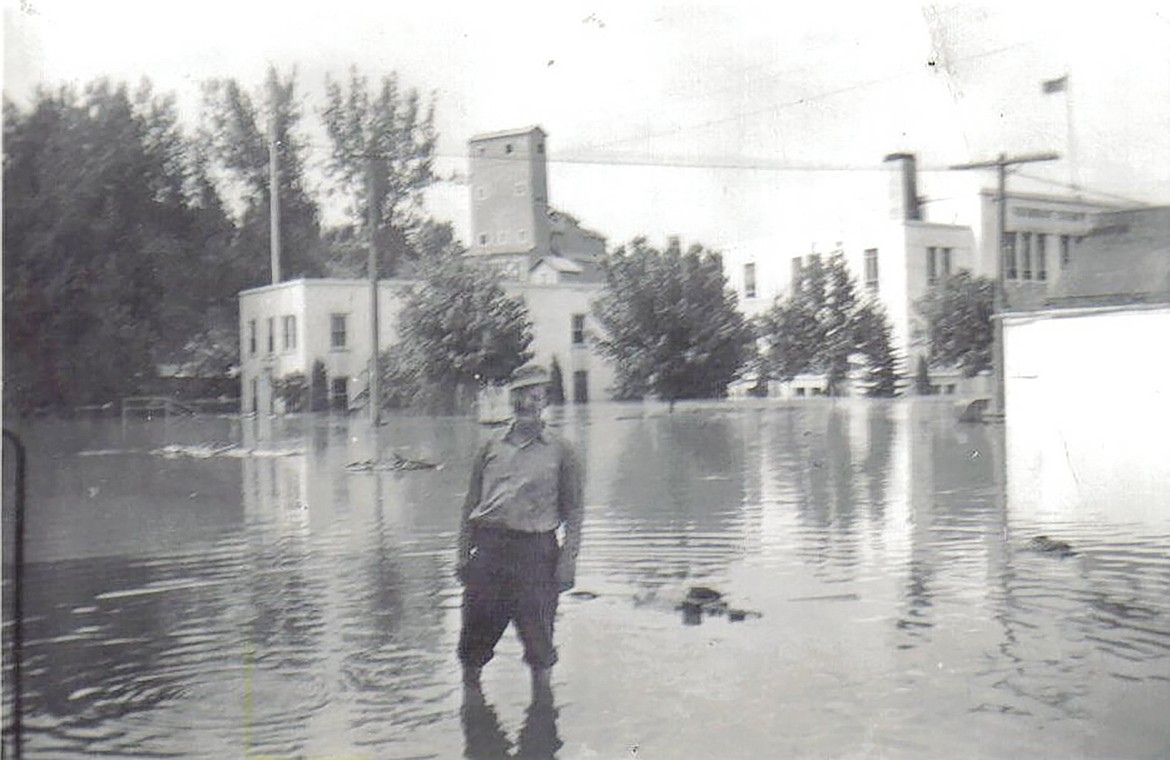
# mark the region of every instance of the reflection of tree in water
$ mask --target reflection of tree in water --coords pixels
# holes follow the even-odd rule
[[[890,404],[876,401],[870,404],[867,409],[866,421],[868,429],[868,445],[861,466],[861,471],[865,476],[869,512],[874,521],[880,523],[885,520],[886,494],[890,481],[890,467],[896,429]]]
[[[855,525],[857,500],[850,432],[849,410],[835,405],[826,410],[816,408],[806,415],[786,417],[786,433],[795,444],[797,454],[790,474],[796,486],[798,516],[805,527],[802,555],[832,580],[853,579],[857,574],[858,538]]]
[[[902,612],[895,625],[907,638],[898,647],[909,648],[926,643],[939,603],[954,602],[940,597],[948,588],[960,588],[970,583],[970,569],[980,556],[987,558],[984,567],[994,575],[998,550],[1003,538],[1003,518],[1002,489],[995,469],[1001,460],[1000,428],[980,425],[961,425],[932,405],[910,406],[908,495],[912,522],[910,553]]]
[[[706,574],[725,566],[743,550],[741,516],[743,501],[743,451],[741,423],[711,411],[672,414],[628,423],[622,456],[617,460],[609,480],[611,517],[622,529],[622,534],[637,538],[638,556],[621,558],[611,564],[634,573],[643,581],[651,578],[676,579]],[[612,541],[602,545],[595,535],[589,552],[620,551],[628,545]]]
[[[77,751],[111,754],[117,751],[117,742],[133,742],[137,751],[167,753],[170,737],[156,732],[141,736],[123,728],[125,718],[189,700],[193,681],[222,678],[211,674],[226,666],[237,667],[238,648],[223,645],[236,643],[227,620],[232,602],[223,595],[224,584],[231,581],[238,569],[221,567],[219,559],[179,558],[166,562],[142,562],[120,557],[112,557],[29,564],[25,569],[24,728],[29,749],[42,745],[36,733],[42,726],[55,737],[53,747],[63,740],[73,742]],[[181,587],[163,590],[171,582]]]

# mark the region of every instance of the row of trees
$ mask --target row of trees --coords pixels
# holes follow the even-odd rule
[[[467,263],[449,225],[437,224],[423,214],[423,192],[436,181],[434,104],[388,75],[375,84],[352,69],[346,82],[327,79],[325,105],[319,114],[330,148],[322,165],[328,192],[309,178],[310,153],[296,77],[271,69],[258,93],[228,79],[205,82],[202,126],[193,132],[182,128],[174,98],[155,93],[147,81],[137,88],[101,80],[84,87],[40,91],[29,109],[5,100],[3,176],[4,402],[11,411],[100,403],[139,391],[161,361],[199,357],[216,372],[238,359],[237,293],[269,281],[270,143],[277,147],[283,277],[365,275],[369,239],[382,254],[377,264],[383,278],[411,270],[426,277],[403,314],[404,337],[385,362],[394,403],[452,406],[462,390],[484,380],[500,380],[530,356],[531,328],[522,304],[507,296],[499,282]],[[749,324],[736,308],[717,253],[671,240],[662,251],[637,238],[606,257],[606,289],[594,312],[603,332],[598,346],[616,365],[620,398],[655,396],[670,400],[719,396],[746,367],[763,378],[788,379],[801,372],[825,372],[830,392],[838,392],[852,365],[864,364],[868,393],[895,394],[897,374],[888,321],[877,306],[859,298],[855,284],[839,258],[807,267],[791,298],[779,303],[757,324]],[[966,280],[927,306],[939,314],[936,361],[978,368],[987,350],[978,340],[990,313],[955,309],[951,298],[981,293],[982,283]],[[319,205],[330,192],[348,211],[346,222],[324,229]]]
[[[862,297],[841,255],[805,267],[789,298],[780,300],[754,324],[745,319],[725,278],[720,255],[695,244],[684,250],[676,238],[660,250],[639,237],[608,255],[604,261],[605,287],[593,310],[601,331],[593,340],[616,368],[615,396],[626,400],[653,396],[669,401],[726,396],[728,385],[750,369],[764,386],[769,379],[789,380],[802,373],[823,373],[828,395],[842,394],[846,380],[859,374],[867,395],[887,397],[897,395],[900,359],[892,348],[890,323],[878,302]],[[385,403],[449,411],[470,400],[470,393],[482,382],[500,382],[531,356],[532,327],[521,300],[509,296],[494,276],[471,264],[453,246],[429,262],[422,285],[411,294],[402,312],[403,340],[383,357]],[[961,273],[934,291],[920,304],[932,350],[932,362],[959,366],[970,376],[988,367],[990,356],[990,282]]]
[[[295,72],[282,74],[271,68],[262,87],[253,92],[231,78],[205,82],[200,127],[183,128],[174,97],[157,94],[146,79],[138,88],[105,80],[37,92],[27,108],[5,99],[3,175],[4,397],[5,408],[18,412],[105,402],[141,389],[160,362],[199,358],[218,372],[237,358],[236,293],[269,281],[270,207],[269,144],[276,144],[283,277],[365,275],[367,241],[372,234],[382,252],[381,276],[389,276],[453,237],[450,230],[428,221],[422,213],[422,194],[434,181],[434,105],[415,90],[404,90],[392,74],[373,84],[353,70],[346,82],[326,80],[326,106],[318,113],[330,143],[321,178],[310,177],[311,152]],[[323,229],[321,202],[338,196],[351,214],[343,224]]]

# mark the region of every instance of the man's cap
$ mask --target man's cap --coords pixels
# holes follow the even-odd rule
[[[509,390],[517,390],[522,388],[548,384],[549,380],[549,373],[541,366],[537,364],[526,364],[515,370],[511,375],[508,386]]]

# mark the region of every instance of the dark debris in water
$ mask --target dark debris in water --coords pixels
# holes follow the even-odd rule
[[[1070,556],[1076,554],[1069,543],[1051,538],[1046,535],[1040,535],[1033,538],[1028,542],[1027,547],[1030,550],[1043,553],[1051,554],[1062,557]]]
[[[442,466],[437,463],[405,457],[397,453],[392,453],[389,459],[363,460],[346,464],[346,470],[353,472],[388,471],[408,471],[430,469],[437,469]]]
[[[704,616],[727,617],[730,622],[740,622],[750,619],[757,619],[763,617],[761,612],[730,607],[722,592],[703,586],[695,586],[690,588],[686,596],[675,609],[681,611],[684,625],[700,625]]]

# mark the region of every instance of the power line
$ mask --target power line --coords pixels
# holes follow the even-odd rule
[[[790,107],[808,104],[857,90],[888,83],[921,73],[921,69],[917,67],[892,76],[863,82],[771,105],[758,109],[736,113],[731,116],[678,127],[670,130],[615,139],[604,142],[585,146],[587,148],[601,148],[634,141],[654,139],[732,122],[748,117],[776,111]],[[951,60],[951,65],[991,56],[1035,44],[1031,41],[1013,44]]]
[[[1061,187],[1061,188],[1080,192],[1084,192],[1095,195],[1120,201],[1137,206],[1151,206],[1153,204],[1113,193],[1099,190],[1093,190],[1082,185],[1062,182],[1019,172],[1017,172],[1017,176],[1045,184]]]

